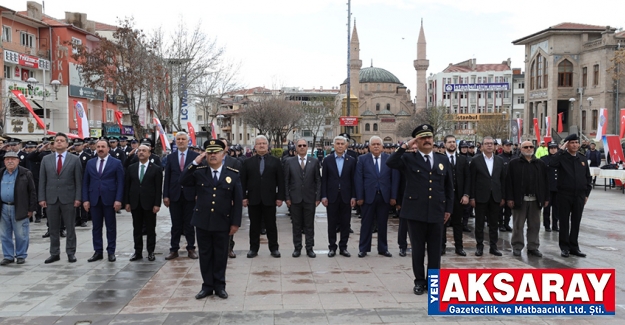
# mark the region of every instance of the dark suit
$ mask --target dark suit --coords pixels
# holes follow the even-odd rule
[[[351,204],[351,200],[356,198],[356,194],[354,184],[354,178],[356,170],[357,160],[344,152],[343,159],[343,167],[340,175],[337,164],[336,152],[325,157],[322,164],[321,197],[328,200],[327,211],[329,250],[337,250],[336,237],[336,230],[338,225],[341,236],[338,246],[340,250],[346,250],[350,232]]]
[[[472,158],[470,166],[470,177],[471,191],[470,196],[471,200],[475,200],[475,236],[478,249],[483,249],[484,231],[484,223],[488,221],[489,233],[489,240],[491,249],[497,249],[498,233],[498,221],[502,208],[500,203],[503,198],[505,179],[504,163],[502,158],[493,154],[493,166],[492,175],[490,174],[483,154],[478,154]]]
[[[548,206],[543,209],[543,224],[546,229],[552,229],[556,231],[559,229],[558,224],[557,196],[558,168],[551,166],[552,156],[554,155],[550,154],[539,158],[546,164],[550,194]]]
[[[250,250],[254,252],[258,252],[260,244],[261,223],[265,225],[269,244],[269,250],[272,252],[279,249],[278,240],[278,235],[276,221],[276,200],[284,201],[285,197],[285,188],[283,168],[280,160],[270,154],[264,154],[264,170],[261,176],[260,169],[261,156],[257,155],[244,161],[241,171],[241,182],[244,199],[248,199],[248,211],[250,219]]]
[[[463,196],[470,197],[470,188],[469,161],[465,156],[454,153],[454,159],[455,165],[451,167],[453,177],[454,191],[454,201],[453,212],[451,216],[451,222],[453,230],[454,244],[456,249],[463,249],[463,216],[467,206],[460,203]],[[446,241],[446,229],[444,226],[443,231],[443,249],[445,249]],[[446,153],[445,158],[449,159]]]
[[[214,184],[210,166],[197,166],[190,164],[183,172],[180,179],[182,185],[195,188],[197,195],[197,202],[195,206],[191,223],[197,228],[200,267],[203,280],[202,289],[210,292],[225,289],[225,273],[228,256],[228,239],[231,226],[240,226],[242,217],[242,192],[239,177],[239,173],[230,167],[222,166],[218,183]]]
[[[378,157],[377,161],[378,167],[376,167],[374,157],[372,153],[359,156],[358,159],[354,181],[357,201],[363,200],[364,202],[361,207],[361,227],[359,245],[359,252],[370,252],[374,225],[377,221],[378,235],[378,252],[383,253],[388,252],[387,233],[388,214],[390,209],[390,200],[396,200],[397,197],[400,178],[398,170],[392,169],[385,164],[390,155],[382,152]]]
[[[121,161],[114,159],[109,154],[101,174],[99,173],[101,158],[97,157],[88,161],[86,169],[84,173],[82,192],[84,202],[89,202],[93,226],[92,230],[94,251],[99,254],[103,254],[102,228],[104,222],[106,225],[107,231],[106,235],[107,239],[107,254],[114,255],[116,247],[116,212],[114,208],[114,201],[123,202],[124,188],[124,171]]]
[[[81,224],[83,222],[87,222],[90,218],[89,219],[89,214],[84,208],[82,204],[81,203],[81,207],[76,208],[76,224],[77,226]],[[94,157],[89,153],[83,150],[80,154],[76,153],[81,163],[83,172],[85,169],[86,171],[86,166],[88,161]]]
[[[291,202],[290,208],[292,223],[293,242],[295,250],[302,250],[302,229],[304,230],[306,243],[305,241],[306,250],[312,249],[314,245],[314,222],[316,203],[321,200],[321,178],[318,159],[310,157],[304,157],[305,169],[301,168],[301,157],[297,156],[287,160],[284,164],[285,192],[286,200]]]
[[[162,195],[162,188],[163,176],[161,167],[148,161],[148,165],[144,172],[143,180],[140,180],[140,163],[136,163],[129,166],[125,173],[124,198],[124,204],[130,204],[133,221],[133,229],[134,247],[136,255],[141,255],[143,248],[142,232],[144,224],[147,234],[147,249],[148,253],[153,253],[155,249],[156,237],[155,226],[156,228],[156,213],[153,212],[153,207],[161,207]]]
[[[195,187],[186,187],[180,184],[180,178],[182,173],[179,158],[179,152],[176,151],[166,157],[165,171],[163,191],[163,198],[168,198],[170,201],[169,209],[172,223],[171,231],[170,252],[178,252],[180,245],[180,238],[184,232],[187,243],[186,250],[195,250],[195,230],[191,223],[196,194]],[[199,154],[188,149],[185,153],[185,166],[189,166]]]
[[[427,243],[428,269],[440,269],[442,232],[445,214],[453,211],[454,192],[452,171],[446,156],[432,152],[433,162],[429,164],[421,153],[405,154],[405,148],[400,148],[387,159],[387,166],[401,170],[406,178],[406,185],[399,217],[408,220],[408,231],[412,247],[412,262],[415,278],[414,285],[427,285],[427,275],[424,265],[425,250]]]

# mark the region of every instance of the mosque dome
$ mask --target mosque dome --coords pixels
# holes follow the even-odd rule
[[[359,81],[362,85],[362,83],[389,83],[402,84],[398,78],[390,72],[382,68],[374,67],[368,67],[360,70],[359,73]],[[343,83],[344,84],[348,83],[346,78]]]

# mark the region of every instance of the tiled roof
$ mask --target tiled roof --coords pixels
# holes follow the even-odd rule
[[[498,71],[506,71],[512,69],[506,64],[476,64],[474,69],[469,68],[471,67],[465,66],[451,65],[446,68],[443,72],[475,72]]]
[[[377,114],[380,115],[393,115],[393,113],[387,109],[385,109],[381,111]]]
[[[597,32],[606,30],[608,26],[603,26],[584,24],[568,22],[564,22],[559,24],[549,27],[545,29],[513,41],[512,43],[516,45],[520,45],[536,36],[546,33],[554,31],[595,31]],[[611,30],[615,30],[612,26]]]
[[[620,38],[625,38],[625,31],[621,31],[621,32],[615,34],[615,37]]]
[[[401,111],[396,114],[396,116],[408,116],[412,115],[402,109]]]
[[[115,31],[117,30],[117,26],[107,24],[98,22],[95,22],[95,30],[98,31]]]
[[[365,111],[359,115],[363,116],[375,116],[375,113],[371,112],[373,111],[367,110]]]
[[[605,30],[607,26],[602,26],[583,24],[567,22],[564,22],[554,26],[549,27],[551,28],[549,29],[588,29],[601,30]]]

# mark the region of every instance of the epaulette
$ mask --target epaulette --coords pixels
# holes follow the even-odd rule
[[[229,166],[225,167],[229,170],[233,171],[237,173],[239,173],[239,170],[236,169]]]
[[[196,167],[198,168],[196,169],[201,169],[208,168],[208,166],[206,165],[200,165]]]

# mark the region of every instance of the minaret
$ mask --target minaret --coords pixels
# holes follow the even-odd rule
[[[414,61],[414,65],[416,72],[417,76],[416,93],[416,107],[417,111],[427,108],[427,86],[426,73],[429,66],[429,60],[426,59],[426,43],[423,26],[423,19],[421,19],[421,25],[417,45],[417,60]]]
[[[362,62],[359,58],[359,52],[360,52],[358,35],[356,25],[356,21],[354,21],[354,26],[350,43],[350,89],[352,96],[359,97],[360,86],[359,81],[359,76],[360,70],[362,66]]]

